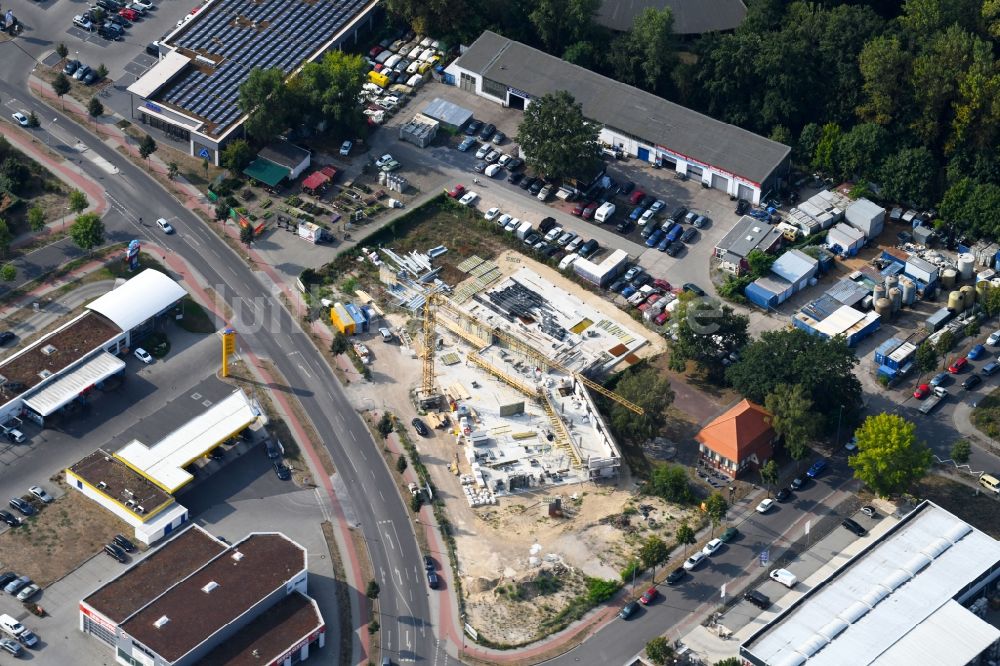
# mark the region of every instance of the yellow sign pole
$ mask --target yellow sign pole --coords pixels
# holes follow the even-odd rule
[[[228,377],[228,361],[230,356],[235,353],[236,339],[236,330],[230,327],[228,327],[221,332],[222,342],[222,377]]]

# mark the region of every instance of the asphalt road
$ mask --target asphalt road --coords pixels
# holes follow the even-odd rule
[[[815,526],[821,517],[832,514],[832,509],[823,504],[823,500],[851,477],[843,460],[832,461],[829,473],[799,491],[790,502],[778,505],[767,514],[757,514],[751,506],[747,515],[733,524],[740,530],[739,537],[725,546],[707,561],[674,586],[658,585],[661,595],[656,602],[628,620],[616,619],[575,649],[545,663],[555,666],[582,665],[592,666],[624,664],[642,650],[646,642],[662,634],[670,628],[689,623],[693,616],[707,613],[721,597],[721,587],[726,584],[728,598],[741,591],[750,578],[758,576],[761,552],[767,550],[772,564],[789,543],[802,536],[801,526],[808,519]],[[640,597],[647,587],[637,584],[633,598]],[[681,638],[677,633],[667,633],[670,640]],[[748,565],[753,567],[748,575],[743,573]]]
[[[67,157],[77,159],[83,172],[103,182],[119,214],[105,218],[109,233],[151,239],[187,261],[236,313],[233,324],[240,333],[241,347],[269,359],[288,382],[330,453],[335,467],[349,489],[395,488],[395,483],[359,415],[354,412],[326,362],[271,290],[234,252],[186,208],[150,180],[147,174],[64,116],[32,99],[26,88],[26,78],[34,63],[18,46],[37,58],[53,47],[61,37],[59,27],[46,37],[41,28],[34,30],[31,41],[0,43],[0,99],[18,98],[23,108],[36,111],[40,118],[57,118],[58,140],[48,134],[49,122],[33,131],[44,140],[52,140]],[[432,604],[423,577],[421,557],[408,510],[397,493],[360,493],[353,497],[354,514],[366,541],[375,571],[380,579],[381,638],[386,655],[399,662],[432,659],[437,649],[433,628]],[[66,146],[67,138],[87,144],[88,150],[118,167],[119,173],[112,175]],[[138,216],[150,220],[160,216],[171,219],[177,233],[169,238],[137,224]],[[356,625],[364,624],[354,613]]]

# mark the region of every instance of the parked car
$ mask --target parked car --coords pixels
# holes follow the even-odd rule
[[[683,567],[686,571],[691,571],[700,566],[703,562],[707,560],[707,556],[703,552],[699,551],[693,554],[684,562]]]
[[[972,389],[978,386],[982,383],[982,377],[978,374],[972,374],[963,381],[962,388],[967,391]]]
[[[689,243],[693,241],[698,234],[697,229],[693,228],[689,228],[684,231],[680,237],[680,240],[684,243]]]
[[[120,547],[113,543],[109,543],[104,546],[104,552],[109,556],[121,563],[127,562],[127,557],[125,551]]]
[[[430,434],[430,430],[423,422],[420,418],[416,417],[410,423],[419,435],[425,437]]]
[[[353,148],[353,142],[350,140],[344,140],[341,146],[338,153],[342,156],[348,156]]]
[[[696,296],[703,297],[705,296],[705,292],[699,287],[695,284],[690,282],[683,285],[683,291],[695,294]]]
[[[19,497],[12,497],[9,501],[10,506],[21,513],[26,516],[30,516],[35,514],[36,510],[30,503]]]
[[[439,585],[439,579],[435,571],[431,570],[427,570],[426,573],[427,575],[428,585],[430,589],[438,589]]]
[[[770,607],[771,602],[768,596],[756,590],[749,590],[744,593],[743,598],[753,605],[763,610],[765,610]]]
[[[795,491],[799,490],[805,486],[808,481],[809,477],[803,476],[796,476],[790,484],[790,488]]]
[[[640,219],[640,217],[647,211],[641,206],[636,206],[631,212],[628,219],[634,222]]]
[[[30,630],[26,628],[17,636],[17,640],[23,645],[30,648],[35,646],[38,642],[37,635]]]
[[[40,591],[40,587],[34,583],[30,583],[21,589],[17,594],[17,599],[20,601],[26,601],[34,596]]]
[[[950,374],[946,372],[941,372],[936,375],[931,379],[929,383],[932,388],[936,388],[945,384],[950,380]]]
[[[37,485],[34,485],[29,488],[29,492],[34,496],[44,503],[48,504],[53,501],[53,497],[46,492],[42,487]]]
[[[638,205],[641,200],[647,195],[641,190],[634,190],[629,197],[629,202],[633,205]]]
[[[825,470],[827,466],[827,462],[821,459],[814,462],[812,466],[807,470],[806,474],[810,479],[815,479],[822,475]]]
[[[10,527],[15,527],[20,526],[21,522],[19,518],[10,512],[5,510],[0,510],[0,519]]]
[[[775,504],[775,499],[766,498],[759,503],[756,508],[756,512],[763,514],[768,513],[772,509]]]
[[[779,569],[774,569],[769,572],[769,577],[785,586],[789,588],[793,588],[797,582],[797,577],[786,569],[778,568]]]
[[[877,514],[876,510],[871,505],[865,505],[860,510],[863,514],[871,518],[876,518]]]
[[[620,185],[619,191],[623,195],[629,195],[635,188],[635,183],[631,181],[626,181]]]
[[[501,214],[501,210],[497,207],[490,207],[484,214],[484,218],[487,220],[492,220]]]
[[[488,141],[495,133],[497,129],[495,125],[491,123],[485,125],[479,133],[479,138],[484,141]]]
[[[486,167],[483,173],[488,177],[492,178],[497,176],[498,174],[502,176],[503,168],[500,164],[491,164]]]
[[[985,346],[981,344],[977,344],[971,348],[966,357],[971,360],[978,360],[985,352]]]
[[[669,574],[666,580],[668,585],[674,585],[684,578],[687,572],[682,568],[676,568]]]
[[[8,594],[14,595],[25,586],[31,583],[30,577],[26,576],[19,576],[8,582],[3,589]]]
[[[957,374],[961,372],[968,367],[968,361],[966,357],[958,357],[948,366],[948,371],[953,374]]]
[[[469,191],[459,199],[459,203],[466,206],[472,206],[478,198],[478,194],[475,192]]]
[[[87,65],[82,65],[73,73],[73,79],[80,81],[90,72],[90,67]]]
[[[112,542],[121,548],[125,551],[129,553],[136,551],[136,546],[128,539],[124,535],[116,534]]]
[[[91,31],[93,30],[93,23],[86,17],[82,15],[75,15],[72,20],[73,25],[80,28],[84,30]],[[76,61],[69,61],[72,62],[77,62],[77,66],[79,63]],[[67,67],[70,66],[68,62]]]
[[[20,644],[16,640],[9,638],[0,638],[0,648],[14,656],[19,657],[23,650]]]
[[[473,119],[471,119],[464,132],[467,136],[474,136],[478,134],[483,127],[483,122]]]
[[[635,614],[638,610],[638,603],[635,601],[631,601],[624,606],[618,613],[618,617],[624,620],[627,620]]]
[[[775,498],[779,503],[783,503],[788,501],[792,496],[791,491],[787,488],[782,488],[775,493]]]
[[[523,180],[524,176],[523,172],[517,172],[511,173],[508,177],[507,182],[513,184],[517,184]]]
[[[715,554],[719,549],[721,549],[724,543],[720,538],[715,538],[710,541],[706,544],[702,550],[702,553],[707,556],[711,556]]]
[[[913,393],[913,397],[919,400],[923,399],[929,395],[931,391],[931,387],[927,384],[920,384]]]
[[[658,590],[654,587],[649,587],[646,591],[640,598],[639,600],[642,605],[648,605],[654,601],[659,595]]]
[[[740,534],[738,528],[734,527],[729,527],[720,535],[719,540],[724,543],[728,543],[732,541],[737,538]]]
[[[472,148],[476,143],[475,137],[471,136],[465,136],[456,148],[462,152],[466,152]]]
[[[1000,330],[997,330],[990,335],[987,339],[987,344],[991,346],[995,346],[1000,344]]]
[[[851,518],[847,518],[842,521],[841,525],[858,536],[865,536],[867,532],[864,527],[852,519]]]
[[[507,139],[506,134],[501,131],[496,131],[492,138],[492,142],[496,145],[500,145]]]
[[[584,209],[581,216],[582,218],[587,220],[592,219],[599,205],[597,202],[590,202]]]
[[[119,10],[118,15],[123,18],[127,20],[133,22],[139,19],[139,13],[134,9],[127,7]]]
[[[273,439],[269,438],[265,441],[265,451],[268,459],[277,459],[282,455],[282,451],[277,441]]]
[[[291,477],[290,469],[284,463],[279,460],[272,461],[272,466],[279,480],[289,480]]]
[[[145,364],[149,364],[153,362],[153,358],[147,351],[140,347],[135,349],[134,354],[136,358]]]

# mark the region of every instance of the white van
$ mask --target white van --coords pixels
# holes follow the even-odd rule
[[[791,589],[794,587],[797,582],[797,577],[789,571],[782,568],[772,570],[769,574],[771,578]]]
[[[558,270],[564,271],[570,268],[572,264],[580,258],[578,254],[572,253],[566,255],[560,262],[558,266]]]
[[[594,218],[595,222],[603,223],[609,220],[613,215],[616,209],[615,205],[610,202],[606,202],[599,207],[595,213]]]
[[[396,54],[389,57],[384,63],[384,69],[392,69],[403,59],[402,55]]]
[[[989,490],[1000,495],[1000,479],[988,474],[983,474],[979,479],[980,485]]]
[[[0,629],[9,634],[15,637],[20,636],[25,631],[25,627],[13,617],[7,614],[2,614],[0,617]]]

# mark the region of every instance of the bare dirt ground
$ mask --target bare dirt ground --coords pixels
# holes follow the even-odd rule
[[[36,583],[44,587],[67,574],[96,553],[118,533],[129,534],[130,527],[107,510],[75,491],[69,490],[67,494],[46,506],[34,517],[26,518],[22,526],[8,530],[0,536],[0,568],[29,576]]]

